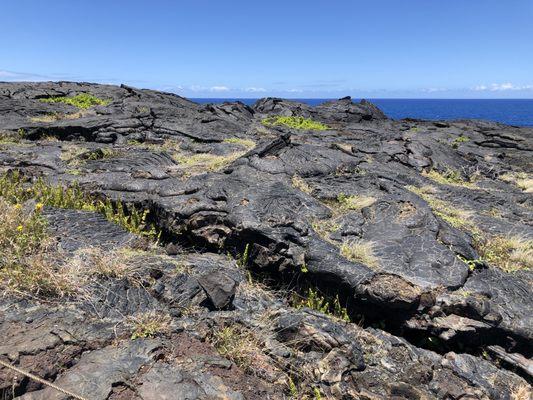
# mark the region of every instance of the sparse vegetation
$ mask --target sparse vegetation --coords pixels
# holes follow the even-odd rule
[[[340,226],[336,218],[332,218],[328,219],[318,220],[314,220],[310,223],[314,231],[325,240],[330,241],[329,236],[330,234],[339,230]]]
[[[342,209],[347,210],[360,210],[366,207],[373,205],[376,201],[375,197],[360,195],[346,195],[342,193],[337,196],[337,202]]]
[[[203,172],[209,171],[210,172],[219,170],[225,167],[243,155],[243,152],[236,152],[231,154],[222,156],[223,155],[215,155],[207,153],[197,154],[192,155],[178,154],[173,155],[174,160],[179,164],[192,167]]]
[[[298,175],[293,175],[291,179],[292,186],[307,194],[310,194],[313,190],[305,180]]]
[[[296,294],[293,294],[291,301],[291,305],[296,308],[301,308],[306,307],[340,319],[345,321],[350,322],[350,318],[346,307],[343,307],[340,303],[339,296],[337,295],[330,301],[316,290],[309,288],[303,297]]]
[[[62,96],[60,97],[52,97],[40,99],[41,102],[52,103],[63,103],[71,105],[76,107],[80,109],[87,109],[94,106],[99,105],[107,105],[112,101],[108,100],[102,99],[88,93],[80,93],[76,95],[71,97]]]
[[[374,246],[373,242],[365,241],[360,239],[358,240],[349,240],[342,243],[340,250],[341,255],[351,261],[358,262],[367,266],[373,269],[379,268],[379,262],[378,258],[374,255]]]
[[[513,272],[521,270],[531,270],[533,267],[533,240],[514,236],[509,237],[493,236],[482,241],[478,246],[481,257],[490,264],[498,267],[507,272]]]
[[[442,173],[436,170],[432,170],[422,173],[422,175],[440,184],[447,185],[459,186],[464,187],[475,187],[475,183],[464,180],[462,176],[458,171],[449,168],[444,172]]]
[[[238,138],[234,137],[235,138],[230,138],[224,139],[224,143],[236,144],[249,150],[254,148],[256,144],[253,140],[247,139]]]
[[[510,400],[531,400],[532,394],[533,394],[530,386],[523,384],[525,385],[519,385],[513,388],[510,395]]]
[[[62,296],[69,293],[74,289],[72,282],[68,276],[58,271],[62,266],[56,261],[58,257],[53,239],[47,236],[46,223],[40,214],[42,207],[42,203],[37,203],[34,210],[28,211],[19,203],[13,205],[0,197],[0,285],[5,290],[18,293],[48,296]]]
[[[413,192],[426,201],[433,211],[435,215],[439,217],[454,227],[461,230],[474,234],[478,234],[478,229],[472,220],[472,213],[450,204],[443,200],[439,199],[435,196],[435,189],[430,186],[425,186],[420,188],[413,186],[408,186],[407,189]]]
[[[66,114],[64,113],[57,113],[57,112],[45,114],[40,116],[29,118],[33,122],[38,122],[49,123],[61,120],[68,120],[77,119],[82,117],[86,114],[80,111],[80,112]]]
[[[523,172],[511,172],[504,174],[499,177],[503,181],[514,184],[522,190],[527,193],[533,193],[533,175]]]
[[[210,340],[219,353],[221,355],[227,358],[246,371],[250,371],[254,363],[262,354],[262,346],[259,340],[254,336],[252,332],[238,325],[233,326],[227,326],[215,332]]]
[[[304,130],[311,130],[322,131],[330,128],[326,125],[316,121],[302,117],[294,116],[272,116],[262,120],[262,124],[266,126],[285,126],[293,129]]]
[[[465,136],[461,135],[460,135],[452,141],[452,148],[457,149],[461,143],[469,142],[470,140],[471,139]]]
[[[166,334],[170,332],[171,324],[171,317],[168,315],[159,313],[154,311],[143,313],[128,318],[128,322],[132,329],[131,338],[133,340],[141,338],[150,338]]]
[[[33,182],[27,181],[19,173],[7,174],[0,177],[0,195],[13,204],[20,204],[30,199],[34,199],[45,205],[61,208],[68,208],[102,213],[107,219],[120,225],[131,232],[157,239],[158,234],[154,226],[147,223],[148,210],[141,211],[132,206],[126,207],[120,202],[114,203],[109,199],[101,200],[84,193],[78,185],[74,184],[68,187],[50,185],[39,179]]]

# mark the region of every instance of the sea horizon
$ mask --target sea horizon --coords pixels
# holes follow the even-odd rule
[[[514,126],[533,127],[533,99],[445,99],[435,98],[431,99],[409,98],[365,98],[377,106],[389,117],[393,119],[411,118],[429,120],[449,120],[472,119],[492,121]],[[196,97],[188,99],[201,104],[230,102],[239,101],[247,105],[251,105],[263,97],[243,98],[224,98]],[[287,100],[296,101],[315,106],[327,101],[336,100],[336,98],[283,98]],[[352,97],[353,102],[359,102],[362,98]]]

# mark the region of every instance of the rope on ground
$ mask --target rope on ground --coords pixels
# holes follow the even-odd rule
[[[0,365],[7,368],[12,370],[29,378],[35,381],[52,388],[66,395],[70,396],[75,399],[80,400],[89,400],[85,398],[68,391],[31,373],[21,369],[6,362],[0,359]]]

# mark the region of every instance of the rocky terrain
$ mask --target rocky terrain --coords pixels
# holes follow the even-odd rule
[[[344,98],[314,107],[283,99],[263,98],[250,107],[238,102],[203,106],[176,95],[121,86],[61,82],[57,83],[0,83],[0,291],[0,361],[41,378],[82,399],[490,399],[527,400],[531,399],[533,320],[532,276],[533,256],[533,130],[482,121],[392,121],[371,103]],[[68,399],[69,395],[5,366],[0,367],[0,399]]]

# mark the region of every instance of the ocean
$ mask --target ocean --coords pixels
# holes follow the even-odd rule
[[[533,126],[533,99],[415,99],[368,99],[382,109],[387,116],[394,119],[411,118],[434,120],[477,119],[489,120],[516,126]],[[250,106],[258,99],[203,98],[194,98],[190,99],[202,104],[209,103],[221,103],[225,101],[240,101]],[[331,99],[290,99],[313,105],[317,105]],[[353,99],[354,103],[360,99]]]

